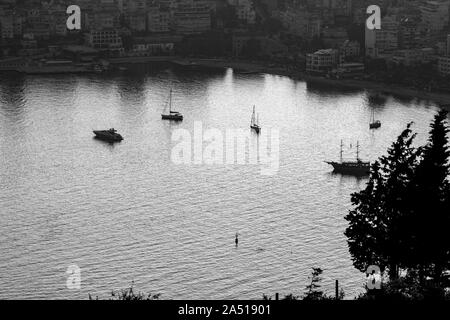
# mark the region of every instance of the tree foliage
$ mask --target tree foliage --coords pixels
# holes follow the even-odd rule
[[[161,294],[145,294],[141,292],[135,292],[134,289],[134,283],[133,281],[129,288],[120,290],[118,291],[112,291],[110,300],[130,301],[149,300],[159,300]],[[90,294],[89,295],[89,300],[94,300],[94,299]],[[98,297],[98,295],[95,299],[96,300],[100,299]]]
[[[369,265],[378,265],[382,271],[388,269],[391,289],[396,287],[400,270],[407,272],[409,282],[399,280],[402,285],[406,283],[418,283],[424,288],[441,288],[447,285],[446,271],[450,270],[450,241],[446,231],[450,229],[450,188],[448,179],[450,174],[447,115],[447,111],[440,111],[435,117],[432,123],[428,141],[425,146],[417,148],[413,146],[415,135],[412,131],[410,123],[388,150],[386,154],[372,164],[370,175],[366,188],[352,195],[351,200],[354,207],[345,218],[350,223],[345,232],[354,266],[364,273]],[[431,294],[437,290],[425,290]]]
[[[405,207],[407,207],[407,190],[417,159],[417,151],[412,145],[415,136],[412,132],[410,123],[388,150],[386,155],[382,156],[379,160],[374,162],[372,166],[369,180],[365,189],[352,195],[351,201],[355,207],[345,218],[350,222],[345,234],[348,238],[349,249],[352,256],[355,267],[364,273],[369,265],[378,265],[383,270],[388,269],[394,278],[401,263],[400,258],[403,244],[401,223],[404,219]]]

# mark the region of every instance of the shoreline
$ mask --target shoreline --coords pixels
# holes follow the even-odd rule
[[[223,69],[232,68],[236,73],[245,74],[268,74],[288,77],[293,80],[319,84],[337,88],[347,88],[365,90],[369,90],[378,93],[411,99],[415,99],[432,102],[445,109],[450,110],[450,93],[438,92],[428,92],[397,85],[392,85],[366,80],[344,79],[332,79],[319,76],[310,75],[303,72],[288,70],[282,67],[272,67],[257,61],[217,58],[188,58],[177,56],[149,56],[147,57],[134,57],[112,58],[108,60],[112,65],[130,65],[157,62],[169,63],[180,67],[191,68],[200,68]],[[57,72],[60,73],[72,73],[70,72]],[[0,70],[4,72],[9,70]]]
[[[294,80],[298,80],[313,83],[328,85],[332,87],[341,87],[365,90],[370,90],[381,94],[385,94],[399,97],[416,99],[433,102],[439,106],[450,110],[450,93],[422,91],[398,85],[392,85],[365,80],[345,79],[332,79],[319,76],[310,75],[303,72],[290,71],[279,68],[273,68],[254,63],[242,61],[223,61],[218,60],[214,61],[208,61],[205,59],[190,59],[196,62],[197,65],[205,67],[225,68],[229,67],[242,72],[249,73],[263,73],[284,76],[288,77]]]
[[[435,103],[440,107],[450,110],[450,93],[421,91],[402,86],[385,84],[366,80],[344,79],[333,79],[306,74],[305,72],[289,71],[283,68],[271,67],[267,66],[255,61],[235,60],[231,59],[213,58],[185,58],[177,56],[166,56],[162,57],[132,57],[111,59],[111,64],[134,64],[150,62],[164,62],[171,63],[178,66],[194,68],[197,67],[221,69],[231,68],[238,73],[245,74],[255,74],[262,73],[289,77],[294,80],[302,81],[336,87],[357,89],[375,91],[373,92],[411,99],[418,99]]]

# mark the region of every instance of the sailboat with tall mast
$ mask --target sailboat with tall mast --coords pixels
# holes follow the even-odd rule
[[[163,120],[181,121],[183,120],[183,116],[180,112],[172,110],[172,89],[170,89],[169,99],[168,103],[169,109],[169,113],[164,113],[161,115]]]
[[[251,120],[250,128],[256,132],[258,135],[260,132],[261,128],[259,124],[259,115],[260,114],[256,115],[255,110],[255,106],[253,106],[253,110]]]
[[[370,172],[370,162],[362,161],[359,156],[359,141],[357,142],[356,151],[356,161],[343,161],[343,142],[341,139],[340,152],[340,162],[330,161],[324,161],[333,166],[335,172],[343,174],[354,175],[368,175]]]
[[[372,111],[371,121],[369,125],[369,128],[372,129],[376,129],[381,127],[381,121],[379,120],[375,120],[375,111],[373,108]]]

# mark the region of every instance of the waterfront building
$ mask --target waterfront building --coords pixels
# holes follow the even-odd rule
[[[149,36],[147,37],[134,37],[134,43],[132,49],[128,54],[131,56],[148,56],[169,55],[173,55],[174,51],[175,44],[180,41],[181,41],[181,37],[173,36]]]
[[[115,55],[123,55],[124,51],[123,45],[122,43],[122,39],[119,35],[118,31],[114,29],[105,29],[101,30],[92,30],[88,33],[85,34],[85,41],[88,46],[97,49],[102,50],[106,50]]]
[[[407,49],[397,50],[392,57],[390,61],[396,64],[402,64],[406,66],[411,66],[415,65],[428,63],[435,60],[435,50],[432,48],[419,48],[415,49]]]
[[[334,68],[337,66],[339,58],[338,50],[334,49],[323,49],[306,55],[306,71],[310,73],[322,74],[326,74],[330,72]]]
[[[359,63],[354,62],[350,63],[343,63],[339,64],[337,68],[333,70],[332,71],[332,75],[337,78],[351,78],[360,77],[364,75],[365,67],[363,63]]]

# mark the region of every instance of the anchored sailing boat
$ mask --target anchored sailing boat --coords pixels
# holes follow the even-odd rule
[[[381,123],[380,120],[375,120],[375,111],[376,110],[372,109],[372,114],[371,121],[369,125],[369,128],[372,129],[376,129],[380,127],[381,127]]]
[[[368,175],[370,171],[370,162],[363,162],[359,157],[359,141],[357,144],[356,161],[343,161],[343,143],[341,139],[340,152],[340,162],[328,161],[325,162],[333,166],[335,172],[344,174],[355,175]]]
[[[181,121],[183,120],[183,116],[180,112],[176,111],[172,111],[172,89],[170,90],[169,99],[169,103],[168,101],[169,109],[169,113],[164,114],[164,113],[161,115],[163,120]]]
[[[255,112],[255,106],[253,106],[253,112],[252,114],[250,128],[256,132],[258,135],[260,132],[261,128],[259,124],[259,115],[256,115]]]

